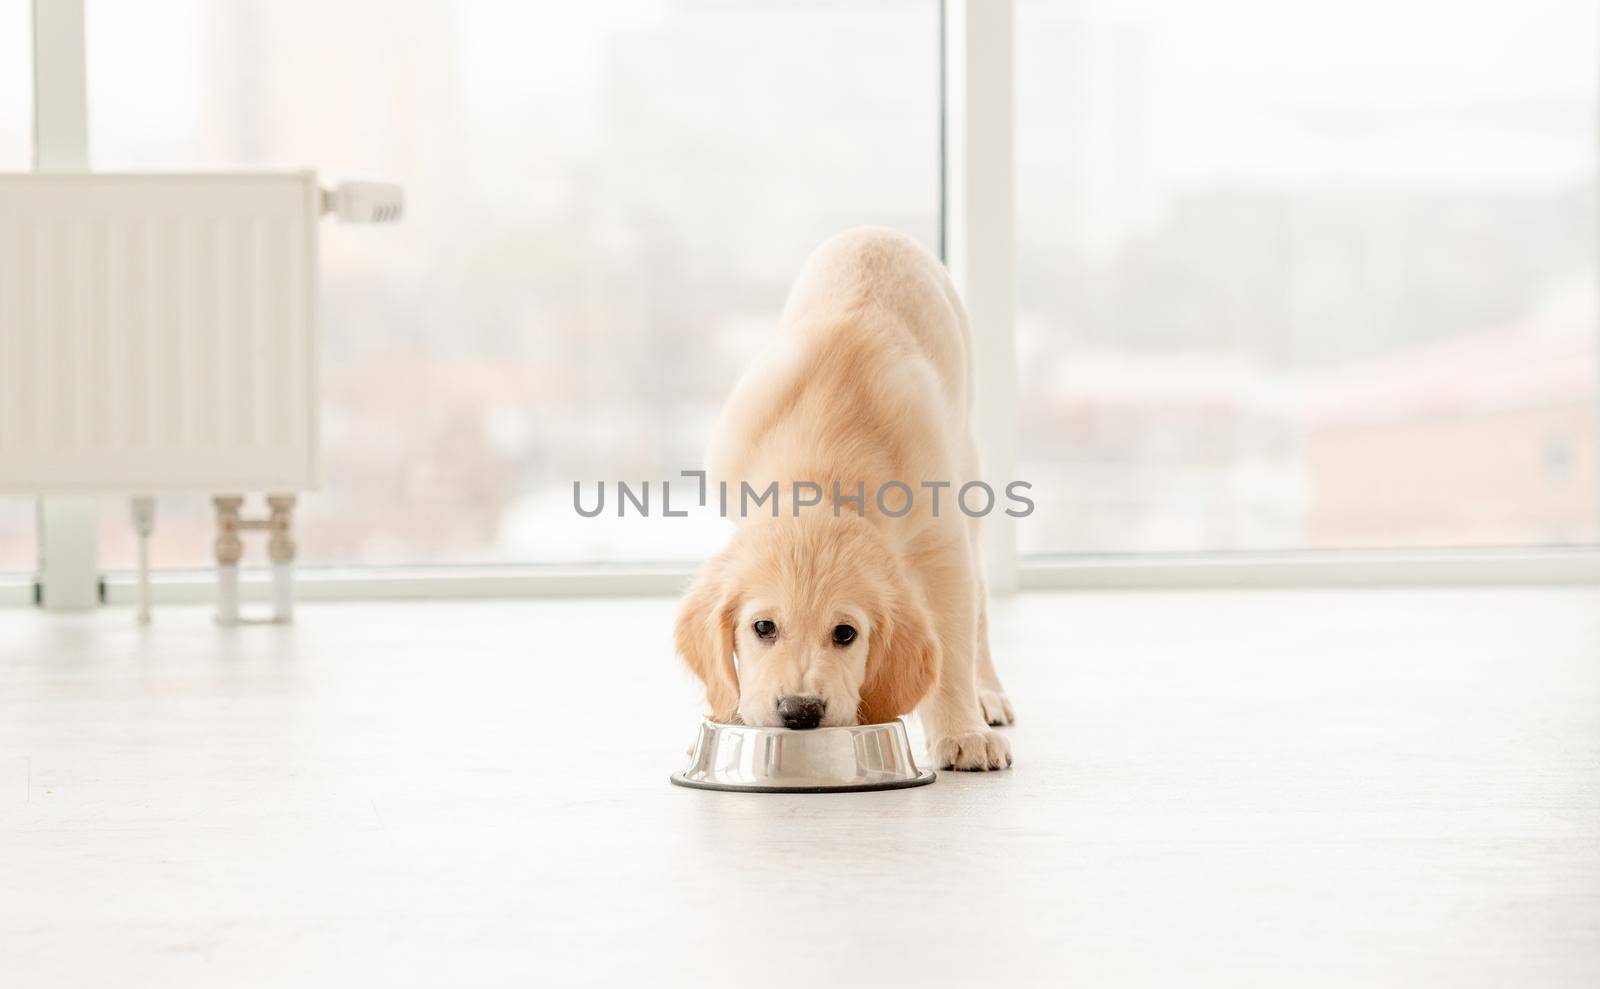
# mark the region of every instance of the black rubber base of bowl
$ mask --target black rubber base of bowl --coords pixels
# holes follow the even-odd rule
[[[883,783],[830,786],[769,786],[750,784],[727,784],[688,780],[681,774],[673,774],[670,778],[671,784],[688,788],[728,792],[809,794],[820,793],[843,793],[901,789],[926,785],[935,781],[937,775],[929,770],[922,770],[916,778]]]

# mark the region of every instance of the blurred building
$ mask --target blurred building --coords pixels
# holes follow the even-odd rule
[[[1594,298],[1587,292],[1567,300],[1564,310],[1535,314],[1518,322],[1349,363],[1306,381],[1304,400],[1304,468],[1309,496],[1304,537],[1307,547],[1450,546],[1462,544],[1464,533],[1477,545],[1555,545],[1597,541],[1600,485],[1596,454],[1600,447]]]

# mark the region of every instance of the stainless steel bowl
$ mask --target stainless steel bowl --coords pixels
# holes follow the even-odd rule
[[[936,774],[916,767],[904,722],[898,720],[892,723],[802,730],[740,726],[703,721],[687,770],[670,777],[675,785],[714,790],[789,793],[844,792],[903,788],[932,783]]]

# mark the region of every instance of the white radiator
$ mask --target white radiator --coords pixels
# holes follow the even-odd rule
[[[318,463],[316,338],[317,222],[325,210],[354,223],[387,223],[400,219],[404,199],[398,186],[352,181],[324,194],[312,172],[266,174],[0,174],[0,494],[59,495],[114,493],[133,494],[132,517],[139,536],[140,619],[149,618],[148,539],[154,524],[154,495],[175,492],[209,492],[217,509],[218,618],[226,624],[238,623],[238,577],[243,531],[266,531],[273,570],[273,620],[288,621],[292,612],[293,493],[316,485]],[[268,493],[269,516],[242,516],[243,493]]]
[[[317,224],[323,201],[313,172],[266,174],[0,174],[0,493],[26,494],[299,491],[316,485],[318,407],[316,330]]]

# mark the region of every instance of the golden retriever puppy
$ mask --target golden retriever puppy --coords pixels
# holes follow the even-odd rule
[[[728,547],[707,563],[683,603],[676,627],[677,651],[703,682],[714,721],[797,728],[884,722],[916,710],[924,725],[931,757],[941,769],[992,770],[1011,765],[1009,744],[989,726],[1009,724],[1013,716],[988,652],[986,591],[980,569],[977,520],[958,509],[957,493],[980,473],[973,433],[971,343],[967,314],[943,265],[911,239],[889,230],[857,229],[834,237],[811,254],[790,294],[777,333],[753,360],[720,414],[707,458],[708,477],[738,524]]]

